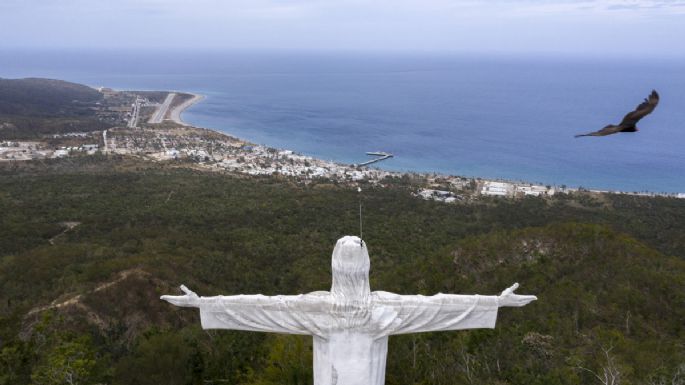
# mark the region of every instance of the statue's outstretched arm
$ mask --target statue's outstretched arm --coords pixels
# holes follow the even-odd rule
[[[401,295],[385,292],[373,292],[374,309],[373,314],[381,331],[380,335],[385,335],[435,331],[455,330],[479,328],[494,328],[499,307],[508,306],[523,306],[537,298],[535,296],[513,294],[519,284],[515,284],[497,296],[439,294],[431,296],[413,295]]]
[[[328,316],[329,301],[325,300],[329,297],[314,293],[302,295],[283,296],[243,295],[201,297],[186,287],[182,285],[181,290],[186,294],[178,296],[164,295],[160,298],[176,306],[199,308],[202,326],[206,329],[226,329],[286,333],[290,334],[323,335],[325,331],[320,327],[326,323],[321,320]]]
[[[186,294],[182,296],[162,295],[160,298],[176,306],[185,307],[200,307],[200,297],[194,292],[189,289],[184,285],[180,285],[180,289]]]
[[[537,297],[533,295],[518,295],[513,292],[519,287],[519,283],[514,283],[512,286],[504,290],[498,297],[499,307],[520,307],[524,306],[533,301],[537,300]]]

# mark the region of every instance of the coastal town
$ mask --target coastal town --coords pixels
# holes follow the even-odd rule
[[[357,165],[347,165],[302,155],[289,150],[277,149],[255,144],[212,130],[190,126],[181,120],[181,112],[201,100],[201,96],[178,92],[147,92],[117,91],[107,88],[99,88],[107,103],[99,112],[105,118],[118,123],[115,127],[101,131],[79,132],[52,135],[41,140],[21,141],[15,140],[0,142],[0,162],[12,162],[105,154],[114,154],[138,157],[157,162],[185,162],[203,170],[251,175],[278,175],[294,178],[305,183],[318,179],[327,179],[342,183],[368,183],[381,186],[391,178],[409,177],[422,187],[415,192],[415,196],[421,199],[452,203],[483,197],[518,198],[529,196],[544,197],[580,191],[591,193],[625,193],[620,192],[588,190],[520,182],[445,175],[394,172],[368,167],[372,163],[393,156],[385,153],[371,153],[382,157]],[[641,193],[634,192],[628,194],[685,198],[685,193],[673,194]]]

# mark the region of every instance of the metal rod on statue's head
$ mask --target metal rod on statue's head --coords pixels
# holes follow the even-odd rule
[[[359,236],[361,243],[360,241],[360,246],[363,247],[363,231],[362,210],[362,197],[361,193],[362,191],[360,187],[358,187],[359,201],[359,216],[360,236]]]

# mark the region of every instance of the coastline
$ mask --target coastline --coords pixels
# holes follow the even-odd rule
[[[184,111],[193,105],[198,103],[203,100],[206,96],[200,94],[184,92],[186,94],[192,95],[192,98],[175,107],[171,110],[169,115],[169,119],[178,124],[184,126],[193,126],[183,121],[182,116],[181,116]]]
[[[661,196],[685,198],[685,193],[630,192],[617,190],[593,189],[586,189],[578,187],[552,186],[529,182],[521,180],[517,181],[498,178],[484,178],[475,176],[469,177],[426,172],[401,172],[377,169],[371,169],[366,167],[360,168],[351,165],[317,159],[309,156],[297,155],[293,150],[272,148],[272,150],[289,157],[294,157],[300,160],[307,160],[312,161],[327,169],[336,168],[345,169],[354,176],[355,170],[358,174],[361,170],[374,171],[368,174],[362,173],[352,177],[353,180],[361,177],[362,174],[379,176],[383,175],[387,176],[391,175],[400,176],[406,174],[420,175],[428,180],[441,179],[447,180],[454,187],[459,186],[463,188],[464,181],[469,180],[477,181],[477,194],[496,197],[533,196],[549,196],[560,193],[570,193],[580,191],[603,194],[625,194],[650,197]],[[169,119],[182,126],[203,129],[219,135],[235,138],[242,143],[264,149],[267,153],[270,147],[253,144],[247,140],[216,129],[195,126],[182,120],[181,115],[185,110],[205,99],[204,95],[184,92],[194,96],[172,109],[169,114]],[[451,195],[440,198],[439,195],[448,193],[440,190],[425,189],[418,193],[426,199],[449,200]],[[269,170],[279,173],[286,175],[289,173],[275,170]],[[247,173],[253,173],[252,169]]]
[[[518,195],[549,196],[560,193],[569,193],[581,191],[603,194],[624,194],[638,196],[654,197],[658,196],[665,197],[685,198],[685,193],[681,192],[669,193],[645,192],[632,192],[616,190],[561,186],[554,184],[550,186],[521,180],[516,181],[500,178],[486,178],[475,176],[458,176],[449,174],[440,174],[432,172],[420,172],[406,171],[402,172],[368,168],[364,167],[367,171],[376,170],[371,174],[400,176],[406,174],[418,175],[430,179],[446,179],[452,186],[463,185],[463,180],[470,180],[479,181],[476,189],[480,195],[499,197],[513,197]],[[195,126],[184,121],[181,117],[182,113],[190,107],[204,100],[205,95],[181,91],[179,92],[194,96],[170,110],[168,119],[182,126],[206,130],[222,136],[233,138],[245,144],[253,145],[258,148],[263,148],[268,151],[269,147],[255,144],[244,138],[240,138],[217,129]],[[281,154],[286,154],[313,161],[322,165],[334,165],[343,169],[356,170],[358,173],[361,168],[335,161],[327,161],[297,154],[293,150],[272,148]],[[430,197],[424,197],[424,199],[437,199],[432,192]],[[432,190],[428,189],[426,192],[441,190]]]
[[[394,153],[395,158],[376,166],[387,170],[448,174],[589,188],[599,190],[685,192],[685,179],[678,174],[685,170],[684,153],[677,148],[685,132],[677,128],[685,109],[671,108],[675,100],[684,100],[685,87],[677,88],[675,82],[666,82],[670,75],[660,74],[669,104],[663,104],[669,111],[658,109],[643,122],[639,132],[581,141],[572,137],[578,126],[589,127],[621,119],[623,109],[633,108],[647,90],[637,90],[635,84],[613,81],[611,77],[595,77],[596,66],[589,60],[569,62],[562,72],[554,72],[554,63],[525,55],[515,60],[507,57],[483,58],[481,64],[471,55],[448,61],[437,58],[421,58],[407,63],[427,71],[403,72],[401,62],[378,58],[372,68],[369,55],[342,55],[360,71],[334,71],[342,62],[318,56],[298,56],[298,65],[285,67],[266,53],[262,56],[236,52],[236,56],[213,56],[203,52],[177,53],[165,60],[154,64],[155,54],[144,60],[123,51],[92,54],[99,59],[122,64],[117,73],[98,66],[76,67],[79,62],[66,62],[47,73],[38,56],[26,58],[25,69],[11,61],[7,77],[49,76],[96,86],[107,86],[116,90],[156,92],[168,90],[204,94],[207,98],[180,114],[185,124],[208,127],[258,143],[265,143],[277,148],[291,149],[326,160],[334,159],[346,163],[359,163],[366,159],[365,151],[382,150]],[[546,105],[535,107],[499,82],[487,83],[486,87],[476,85],[490,78],[469,77],[473,69],[484,75],[491,70],[504,81],[537,91],[530,94]],[[501,75],[515,66],[532,76],[527,69],[536,62],[545,76],[534,76],[526,82]],[[457,101],[468,94],[446,84],[447,79],[465,81],[479,99],[466,98],[471,105],[468,109]],[[570,99],[563,103],[556,96],[586,102],[605,110],[592,114],[573,107]],[[569,83],[574,92],[567,91],[566,79],[557,79],[561,76],[591,76],[596,83]],[[519,114],[513,105],[537,110],[518,119],[506,120]],[[575,92],[586,84],[598,84],[598,93]],[[385,74],[371,81],[365,67]],[[417,94],[419,90],[436,97],[435,104]],[[160,74],[153,70],[162,64],[169,65],[169,71]],[[623,68],[627,74],[640,68],[636,63]],[[181,104],[192,96],[181,95],[175,104]],[[316,71],[320,65],[331,65],[330,71]],[[496,100],[498,108],[482,110],[482,106],[494,106]],[[678,75],[676,62],[672,64],[673,75]],[[209,66],[222,71],[205,73]],[[609,107],[608,97],[618,98]],[[56,64],[60,55],[55,54],[52,60]],[[259,67],[248,67],[249,63],[259,63]],[[144,115],[154,108],[143,108]],[[158,99],[150,96],[150,105]],[[174,59],[182,53],[184,60]],[[554,129],[549,122],[560,124]]]
[[[424,199],[451,202],[484,196],[510,198],[529,196],[548,196],[580,192],[603,194],[625,194],[635,196],[685,198],[685,192],[665,193],[591,189],[529,182],[521,180],[458,175],[446,173],[399,170],[393,171],[323,159],[306,155],[290,150],[252,143],[221,130],[196,126],[182,120],[182,112],[205,99],[204,95],[189,92],[153,91],[158,99],[161,94],[174,95],[183,94],[183,100],[179,104],[170,106],[168,100],[163,103],[149,103],[144,96],[151,91],[117,91],[104,88],[98,91],[113,99],[99,110],[111,115],[113,111],[121,124],[101,131],[57,133],[50,135],[52,142],[40,141],[12,140],[0,143],[0,162],[60,158],[81,154],[92,155],[99,151],[109,154],[132,155],[158,161],[185,159],[192,162],[200,169],[251,175],[279,175],[296,178],[306,182],[319,178],[346,183],[369,183],[383,186],[400,178],[404,181],[413,181],[417,191],[413,194]],[[135,123],[140,106],[157,107],[156,115],[163,115],[167,118],[138,128]],[[170,124],[161,124],[165,120]]]

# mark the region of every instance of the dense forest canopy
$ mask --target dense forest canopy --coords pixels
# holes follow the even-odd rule
[[[248,293],[289,294],[326,289],[330,286],[330,254],[337,238],[358,232],[358,194],[356,188],[321,179],[306,185],[275,177],[248,178],[194,170],[183,163],[146,163],[124,158],[96,156],[6,165],[0,170],[0,341],[0,384],[55,384],[67,372],[81,384],[312,384],[310,338],[227,331],[201,331],[195,311],[174,308],[159,300],[160,293],[175,293],[182,282],[203,295]],[[495,330],[417,334],[390,338],[387,384],[600,384],[594,373],[615,373],[620,384],[661,384],[685,376],[685,200],[584,194],[514,200],[484,199],[464,205],[418,200],[408,179],[390,178],[382,186],[363,186],[364,238],[370,249],[372,290],[428,294],[439,292],[495,294],[518,280],[522,293],[537,294],[540,300],[522,309],[502,309]]]
[[[111,126],[97,118],[93,107],[103,100],[103,95],[93,88],[78,84],[59,80],[34,78],[18,79],[0,79],[0,139],[35,138],[41,135],[79,131],[95,131]]]
[[[79,115],[87,113],[85,106],[103,100],[103,95],[93,88],[83,85],[60,80],[33,78],[19,79],[0,79],[0,114],[27,116],[40,116],[44,117],[66,115]]]

